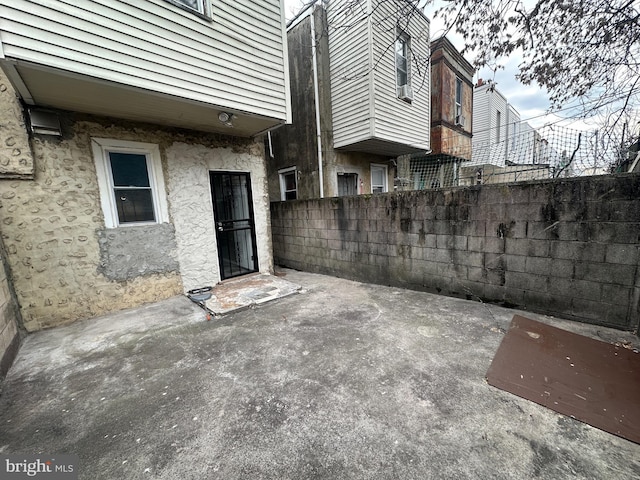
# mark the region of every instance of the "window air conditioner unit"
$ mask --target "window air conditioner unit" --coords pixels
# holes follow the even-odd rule
[[[464,127],[466,118],[462,115],[458,115],[460,116],[456,117],[456,125],[459,125]]]
[[[410,85],[406,84],[398,88],[398,98],[405,101],[410,102],[412,101],[413,97],[412,89],[411,89]]]

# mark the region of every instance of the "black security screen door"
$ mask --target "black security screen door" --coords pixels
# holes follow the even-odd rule
[[[254,219],[250,184],[250,177],[248,173],[210,172],[210,176],[219,261],[222,280],[258,271],[258,261],[256,247]]]

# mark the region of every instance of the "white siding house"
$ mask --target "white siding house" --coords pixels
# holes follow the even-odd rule
[[[461,184],[502,183],[546,178],[550,176],[549,162],[550,150],[547,142],[543,139],[538,131],[522,120],[520,114],[514,106],[508,103],[506,98],[490,83],[485,83],[480,79],[474,90],[473,105],[473,124],[474,134],[472,144],[472,160],[461,169]]]
[[[475,87],[473,98],[473,128],[472,159],[470,165],[492,165],[504,167],[506,163],[507,153],[508,124],[510,110],[506,98],[489,83],[482,83]],[[514,111],[510,115],[514,117]]]
[[[388,1],[370,0],[358,2],[357,6],[348,8],[351,2],[345,0],[331,1],[328,8],[329,47],[334,144],[334,148],[349,151],[372,152],[394,156],[428,150],[430,145],[430,55],[429,22],[422,12],[414,8],[411,3],[401,0]],[[409,45],[407,89],[401,92],[397,80],[398,58],[396,52],[398,38],[405,38]]]
[[[294,122],[273,132],[269,146],[270,158],[267,163],[271,200],[298,199],[392,192],[398,179],[397,157],[414,153],[424,153],[430,149],[430,104],[431,100],[429,22],[423,13],[407,0],[333,0],[328,2],[319,0],[309,3],[287,26],[293,112]],[[283,189],[285,173],[291,180],[290,189]]]
[[[506,132],[504,144],[505,146],[505,155],[506,163],[512,162],[517,164],[518,160],[517,152],[518,146],[518,142],[520,135],[520,124],[521,118],[519,112],[510,104],[507,105],[507,114],[505,128]]]
[[[82,0],[0,0],[0,58],[2,67],[26,103],[207,131],[218,131],[233,135],[250,136],[286,122],[290,117],[288,98],[288,74],[282,0]],[[236,115],[230,128],[217,119],[220,112]]]

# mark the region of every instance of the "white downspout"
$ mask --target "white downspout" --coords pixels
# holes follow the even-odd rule
[[[320,106],[319,93],[318,74],[317,63],[316,44],[315,21],[315,16],[316,4],[314,4],[311,12],[310,19],[311,30],[312,50],[313,76],[314,90],[315,112],[318,162],[319,182],[319,188],[320,198],[324,198],[323,177],[323,166],[322,143],[321,144],[322,136],[320,118]]]
[[[268,138],[269,156],[270,158],[274,158],[273,150],[272,141],[271,131],[269,130],[267,133]]]

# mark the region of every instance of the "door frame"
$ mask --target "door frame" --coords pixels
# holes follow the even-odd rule
[[[211,212],[213,223],[216,246],[216,253],[218,258],[219,276],[221,281],[255,273],[260,271],[257,241],[255,215],[255,210],[253,200],[253,189],[251,171],[243,171],[223,170],[209,169],[209,184],[210,188]],[[241,175],[247,177],[247,197],[249,212],[249,223],[250,237],[252,242],[253,270],[232,275],[224,276],[225,270],[220,245],[218,223],[216,207],[214,195],[214,185],[212,180],[214,175]]]

